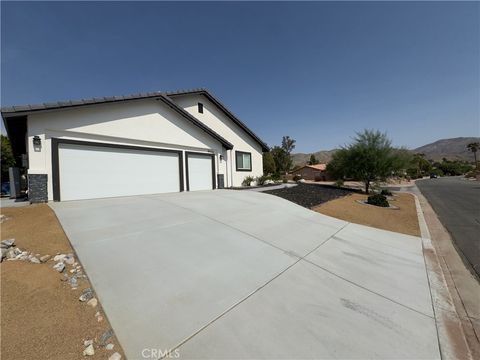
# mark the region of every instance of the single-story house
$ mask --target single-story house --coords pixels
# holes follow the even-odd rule
[[[263,172],[262,154],[269,149],[264,142],[206,89],[188,91],[144,93],[126,96],[98,98],[76,101],[68,101],[2,108],[1,113],[15,156],[22,159],[27,172],[29,198],[31,202],[59,201],[213,189],[225,187],[240,186],[246,176],[261,176]]]
[[[292,171],[291,173],[293,176],[297,175],[301,176],[302,179],[316,181],[326,181],[330,179],[326,170],[326,164],[317,164],[315,165],[306,165]]]

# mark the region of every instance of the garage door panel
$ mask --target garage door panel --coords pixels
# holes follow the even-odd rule
[[[174,152],[165,152],[108,147],[67,144],[59,144],[59,166],[60,200],[73,200],[125,196],[172,192],[180,192],[179,154]]]
[[[188,181],[188,191],[205,190],[211,190],[213,187],[213,159],[212,155],[206,154],[199,154],[187,153]]]

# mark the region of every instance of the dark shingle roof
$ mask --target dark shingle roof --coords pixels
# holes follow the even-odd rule
[[[200,89],[173,91],[175,92],[151,92],[109,97],[103,97],[87,99],[62,101],[39,104],[1,107],[2,118],[5,120],[8,118],[25,115],[33,113],[51,110],[57,110],[88,105],[121,102],[123,101],[153,98],[160,100],[188,120],[221,142],[223,146],[228,149],[232,149],[233,145],[214,131],[183,109],[174,103],[170,98],[183,95],[200,94],[205,96],[212,102],[234,122],[262,146],[263,151],[268,151],[269,149],[267,145],[240,120],[234,115],[217,99],[205,89],[201,88]]]

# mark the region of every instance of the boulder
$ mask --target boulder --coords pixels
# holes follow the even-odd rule
[[[83,355],[86,356],[93,356],[95,353],[94,348],[92,344],[91,344],[87,346],[83,352]]]
[[[8,248],[12,247],[15,243],[15,239],[5,239],[7,240],[2,240],[0,244],[0,247],[3,248]]]
[[[82,291],[80,296],[79,299],[82,303],[83,302],[87,301],[93,298],[93,292],[91,288],[87,288]]]
[[[64,263],[63,262],[59,262],[57,263],[52,267],[56,270],[61,273],[62,272],[64,271],[65,267]]]
[[[108,360],[120,360],[122,358],[120,354],[117,352],[116,352],[110,356]]]

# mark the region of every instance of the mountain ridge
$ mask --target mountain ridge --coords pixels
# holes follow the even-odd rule
[[[435,161],[440,161],[444,158],[451,160],[475,161],[473,155],[467,148],[467,144],[474,142],[480,142],[480,137],[457,137],[455,138],[447,138],[438,140],[421,146],[414,149],[410,149],[411,152],[416,153],[423,153],[427,159]],[[339,149],[334,149],[330,150],[321,150],[313,153],[320,163],[327,163],[331,161],[333,154]],[[294,166],[301,166],[306,165],[312,153],[292,153]],[[478,156],[480,159],[480,153]]]

